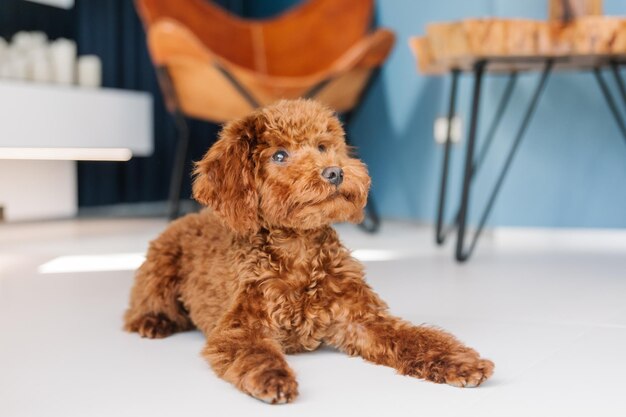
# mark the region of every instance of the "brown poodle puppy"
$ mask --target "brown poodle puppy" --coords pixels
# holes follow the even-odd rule
[[[196,166],[193,192],[196,199],[211,208],[177,220],[151,244],[145,262],[138,271],[125,318],[125,328],[144,337],[159,338],[196,327],[206,335],[207,343],[202,353],[218,375],[249,395],[269,403],[293,402],[298,393],[295,375],[285,359],[285,353],[312,351],[324,343],[352,355],[359,355],[369,361],[392,367],[402,374],[461,387],[475,387],[492,375],[494,364],[444,331],[429,327],[415,326],[390,314],[387,306],[366,283],[362,266],[341,243],[330,223],[361,220],[371,180],[364,164],[350,155],[340,122],[330,110],[313,101],[297,100],[279,102],[226,125],[216,143]]]

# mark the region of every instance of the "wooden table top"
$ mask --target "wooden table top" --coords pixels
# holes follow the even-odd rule
[[[410,45],[417,59],[419,72],[428,75],[438,75],[454,70],[471,71],[477,62],[488,61],[486,71],[496,73],[524,72],[542,70],[549,59],[553,61],[555,70],[585,70],[609,65],[611,62],[626,63],[626,19],[616,17],[596,16],[587,16],[568,23],[514,19],[471,19],[455,22],[431,24],[427,26],[426,36],[410,38]]]

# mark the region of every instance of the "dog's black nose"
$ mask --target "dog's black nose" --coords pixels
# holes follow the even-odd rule
[[[321,175],[330,183],[338,187],[343,181],[344,175],[343,170],[339,167],[328,167],[323,170]]]

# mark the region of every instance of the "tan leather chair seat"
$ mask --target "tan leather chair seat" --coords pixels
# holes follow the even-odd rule
[[[137,8],[147,31],[149,51],[156,66],[166,68],[172,80],[177,101],[170,100],[170,107],[177,104],[185,115],[215,122],[223,122],[247,114],[256,104],[265,105],[282,98],[294,98],[308,96],[324,102],[339,112],[347,112],[354,108],[373,70],[384,62],[394,43],[394,34],[387,29],[370,30],[373,10],[373,0],[309,0],[273,19],[261,20],[248,20],[240,18],[207,1],[199,0],[137,0]]]

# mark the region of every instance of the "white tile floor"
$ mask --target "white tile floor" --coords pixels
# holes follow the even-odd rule
[[[414,416],[625,416],[626,408],[626,231],[501,231],[485,239],[470,264],[460,266],[451,261],[451,248],[435,249],[430,228],[387,222],[378,236],[367,236],[350,226],[340,226],[344,241],[361,256],[376,260],[366,262],[370,284],[388,301],[393,312],[417,323],[433,323],[449,330],[496,362],[496,375],[480,389],[459,389],[396,375],[393,371],[327,349],[288,358],[298,375],[301,395],[293,405],[271,407],[243,395],[216,377],[198,355],[203,343],[202,334],[191,332],[156,341],[142,339],[119,330],[133,271],[106,261],[112,271],[39,273],[39,266],[59,256],[141,253],[166,223],[158,220],[83,220],[0,226],[0,417],[44,416],[301,416]]]

